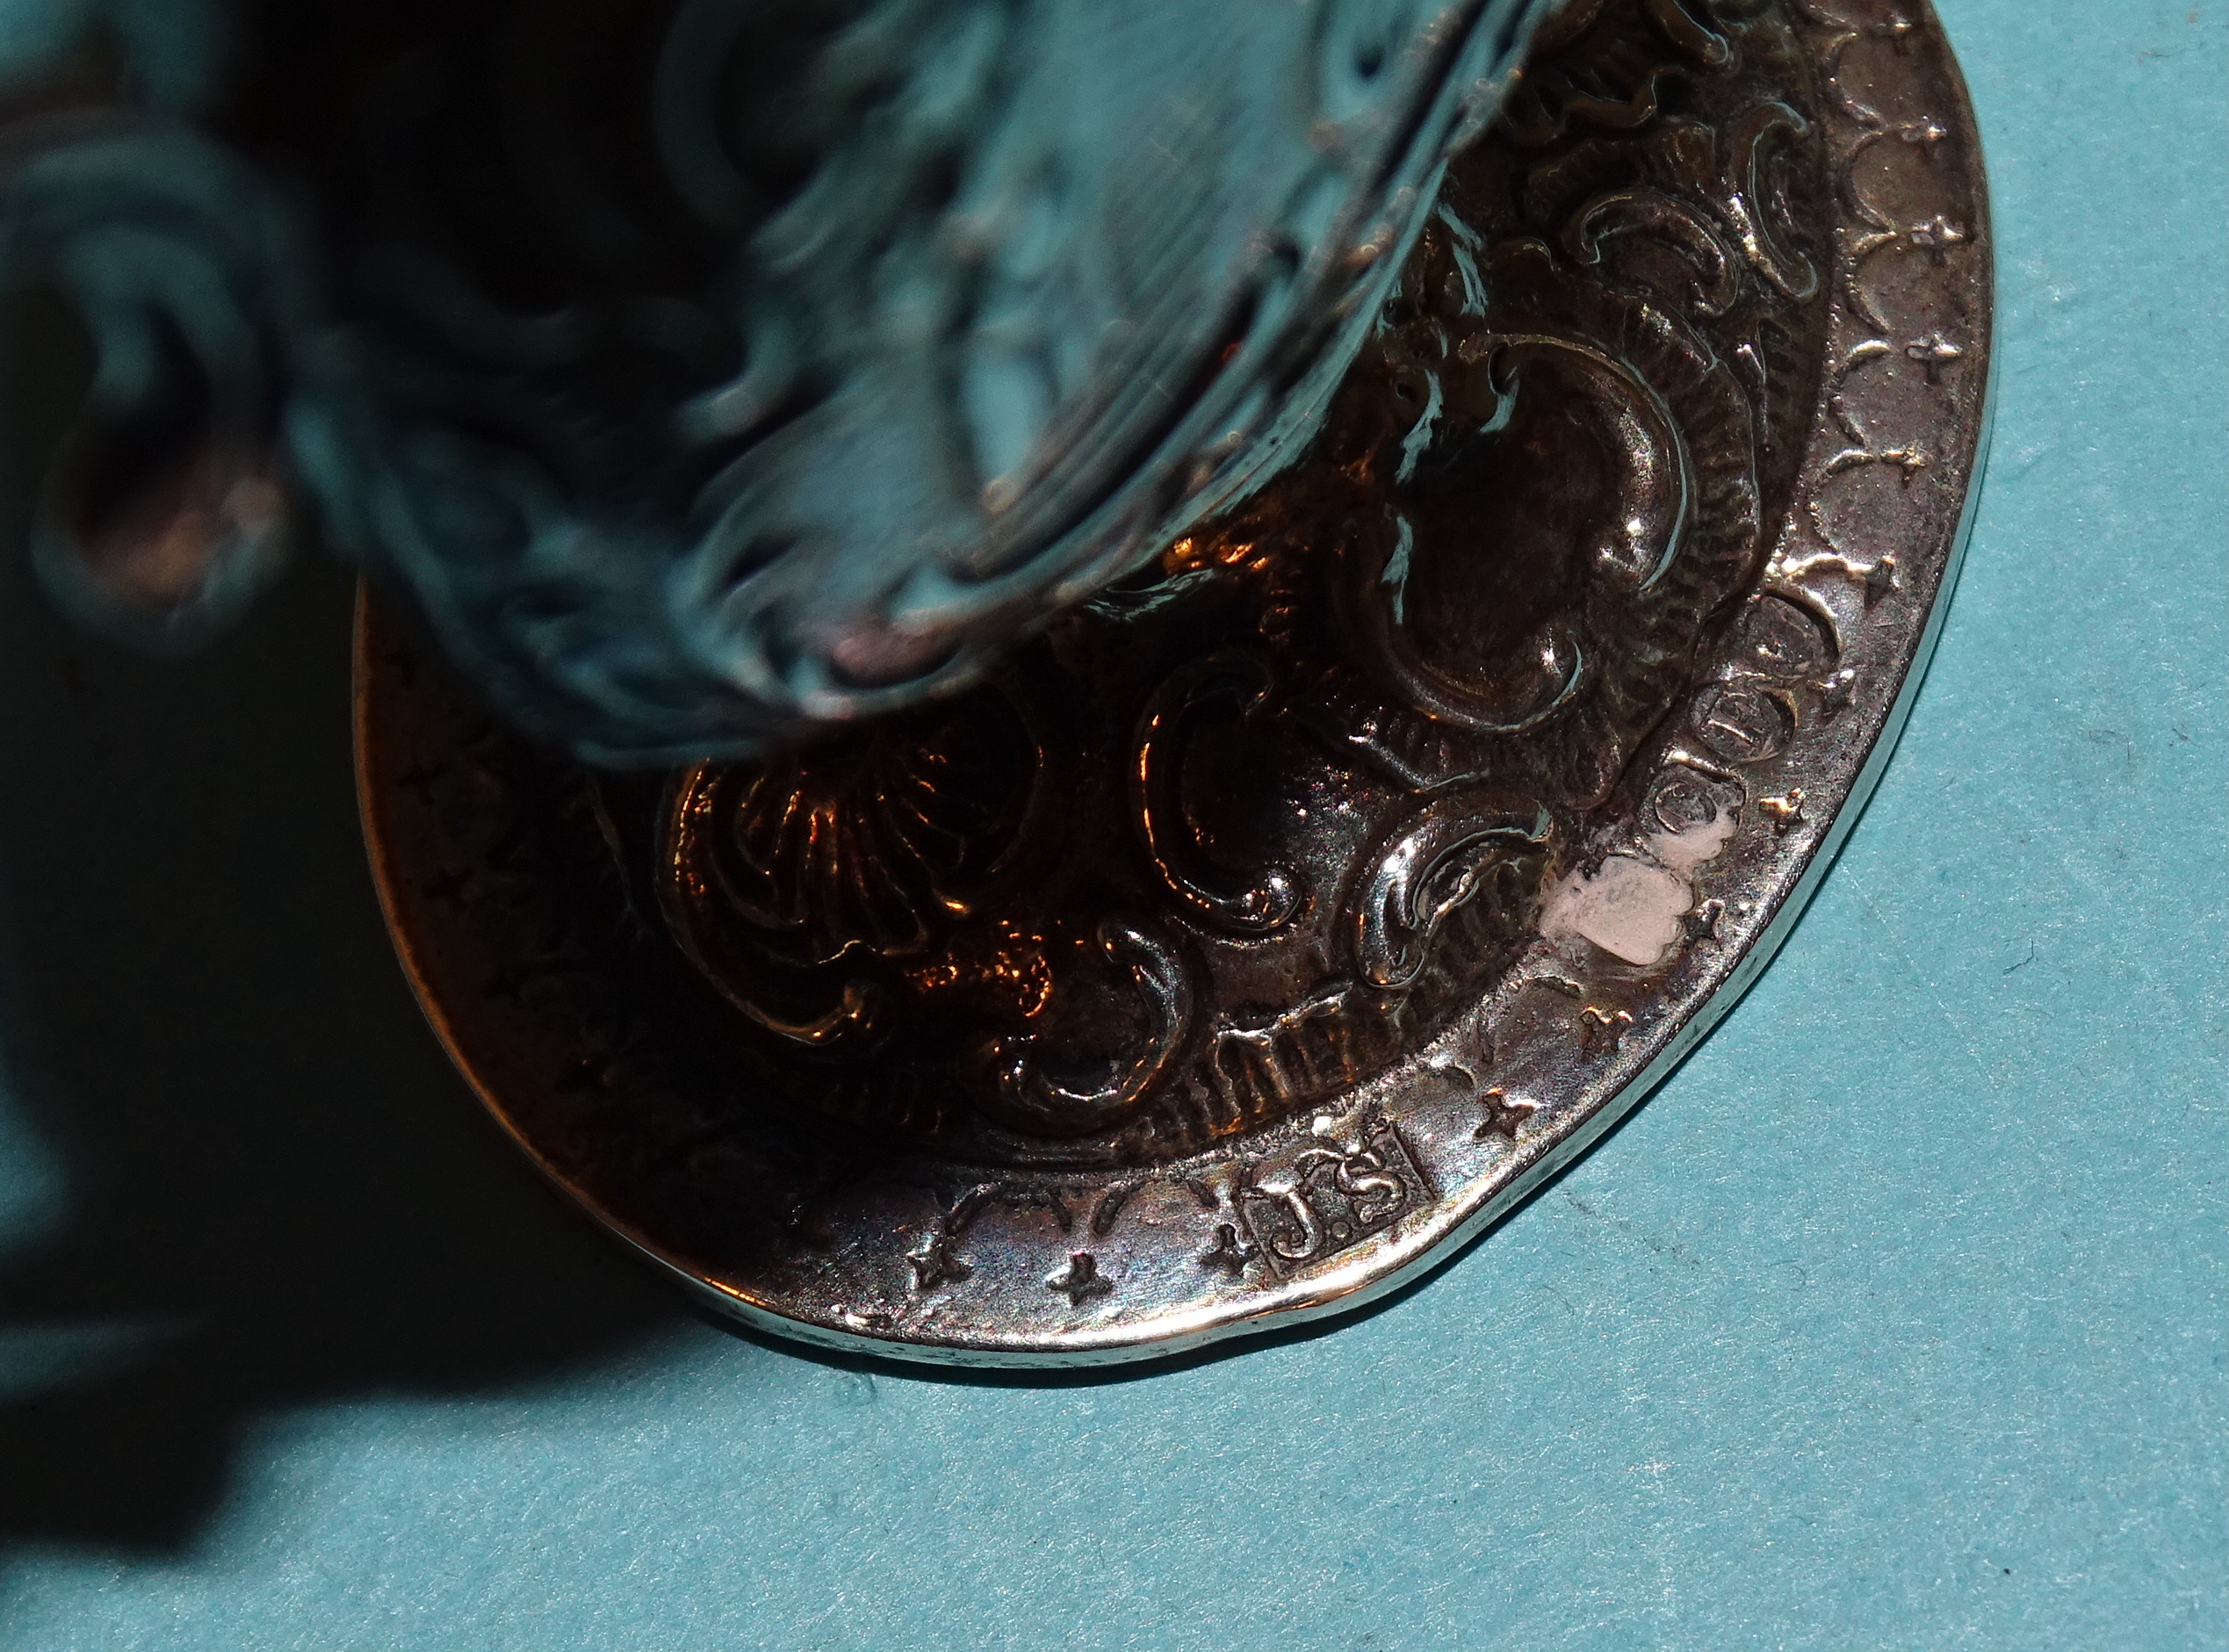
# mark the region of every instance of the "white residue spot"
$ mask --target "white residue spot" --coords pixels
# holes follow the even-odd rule
[[[1611,855],[1591,876],[1576,869],[1551,889],[1543,906],[1540,930],[1548,939],[1575,934],[1628,963],[1648,967],[1661,962],[1682,937],[1681,919],[1695,905],[1695,891],[1689,874],[1720,854],[1733,834],[1735,823],[1732,812],[1722,812],[1709,821],[1675,833],[1656,833],[1647,844],[1647,856]]]

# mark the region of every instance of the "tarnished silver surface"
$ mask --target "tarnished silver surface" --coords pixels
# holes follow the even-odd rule
[[[919,1360],[1015,1365],[1136,1359],[1359,1303],[1489,1225],[1648,1092],[1764,965],[1885,761],[1941,617],[1985,434],[1991,258],[1978,143],[1955,67],[1930,13],[1872,0],[1592,0],[1561,11],[1496,133],[1464,157],[1314,456],[1244,509],[1175,545],[1154,574],[1072,613],[968,696],[776,764],[601,777],[507,734],[423,648],[369,608],[360,644],[360,758],[368,831],[391,920],[429,1012],[484,1099],[557,1181],[725,1309],[789,1335]]]

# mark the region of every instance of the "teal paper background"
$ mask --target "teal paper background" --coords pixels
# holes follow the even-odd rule
[[[1989,148],[2000,253],[2000,395],[1994,463],[1937,661],[1879,794],[1778,963],[1701,1051],[1598,1152],[1455,1266],[1360,1324],[1123,1381],[944,1381],[817,1359],[712,1330],[542,1194],[445,1071],[387,959],[356,846],[346,761],[345,581],[306,569],[218,656],[177,667],[89,646],[46,613],[11,551],[0,599],[0,1645],[184,1652],[1035,1648],[1983,1648],[2148,1652],[2229,1646],[2225,1008],[2225,615],[2229,615],[2228,8],[2221,0],[1948,0]]]

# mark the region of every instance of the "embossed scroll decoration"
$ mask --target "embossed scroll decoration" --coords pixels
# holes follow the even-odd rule
[[[973,689],[775,762],[599,776],[505,735],[408,639],[373,613],[364,640],[364,780],[387,900],[423,990],[466,1069],[560,1182],[729,1308],[798,1333],[944,1360],[1120,1359],[1355,1298],[1509,1205],[1674,1061],[1801,894],[1895,720],[1950,566],[1978,444],[1987,341],[1987,234],[1972,135],[1954,72],[1926,15],[1850,0],[1581,0],[1555,13],[1495,131],[1461,157],[1309,459],[1029,642]]]

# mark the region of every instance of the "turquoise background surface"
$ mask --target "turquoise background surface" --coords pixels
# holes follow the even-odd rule
[[[2228,1647],[2229,1085],[2225,1085],[2225,617],[2229,615],[2229,6],[2221,0],[1958,0],[1944,5],[1988,138],[2001,256],[2000,398],[1995,459],[1937,662],[1876,800],[1778,963],[1701,1051],[1598,1152],[1449,1270],[1358,1324],[1122,1381],[946,1381],[812,1357],[712,1329],[542,1192],[445,1070],[387,956],[357,848],[346,754],[345,579],[306,568],[221,652],[183,667],[113,654],[54,621],[10,553],[0,593],[0,1642],[8,1648],[680,1652],[705,1648],[2185,1648]]]

